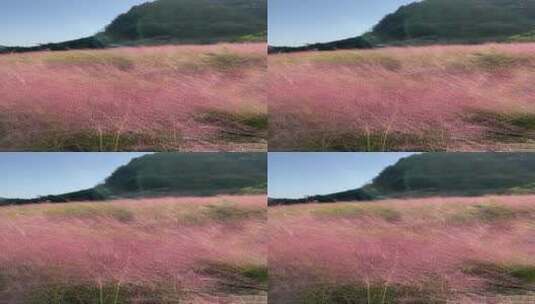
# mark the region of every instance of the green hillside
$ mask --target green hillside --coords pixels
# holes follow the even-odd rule
[[[108,192],[112,195],[128,196],[146,193],[170,193],[182,195],[210,195],[226,193],[240,193],[250,191],[262,191],[266,189],[267,160],[265,155],[261,153],[168,153],[160,153],[146,156],[135,159],[125,166],[119,168],[98,188]]]
[[[285,204],[315,202],[364,201],[393,198],[400,198],[438,196],[475,196],[491,194],[516,194],[535,193],[535,155],[531,153],[428,153],[424,154],[417,154],[400,160],[395,164],[384,169],[370,184],[358,189],[326,195],[320,195],[298,200],[272,199],[269,204]]]
[[[412,156],[401,160],[394,165],[387,168],[376,177],[371,184],[360,189],[376,197],[446,195],[470,195],[493,194],[520,192],[535,192],[535,155],[528,153],[426,153]]]
[[[117,17],[98,37],[102,37],[108,43],[120,43],[155,39],[164,40],[171,40],[179,42],[205,43],[225,41],[258,40],[264,40],[267,32],[267,0],[158,0],[133,7],[130,11]]]
[[[520,35],[535,30],[535,1],[517,0],[424,0],[400,7],[397,11],[386,16],[373,28],[372,32],[364,36],[376,43],[382,43],[386,44],[405,43],[412,44],[441,42],[476,43],[490,41],[507,41],[511,36]]]
[[[143,156],[135,159],[126,165],[119,168],[101,184],[93,188],[59,195],[52,195],[31,199],[18,199],[0,200],[0,204],[24,204],[48,202],[95,201],[123,198],[133,198],[167,196],[209,196],[223,194],[252,194],[267,193],[267,158],[265,153],[157,153]]]

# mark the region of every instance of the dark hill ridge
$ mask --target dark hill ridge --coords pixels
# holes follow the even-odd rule
[[[119,16],[108,25],[104,31],[93,36],[59,43],[49,43],[34,47],[0,47],[0,53],[13,52],[25,52],[47,50],[94,49],[117,46],[131,45],[184,44],[202,44],[222,42],[232,42],[265,41],[267,36],[267,0],[157,0],[135,6],[125,13]]]
[[[299,48],[270,47],[271,52],[281,52],[311,50],[331,50],[348,48],[347,40],[360,41],[352,48],[363,48],[394,45],[418,45],[441,44],[469,44],[489,42],[504,42],[513,40],[526,41],[525,36],[535,41],[533,33],[535,29],[535,0],[422,0],[401,7],[396,11],[386,16],[369,32],[359,37],[322,44],[316,44]]]
[[[392,43],[445,42],[474,43],[490,41],[503,41],[514,35],[525,33],[535,29],[535,1],[531,0],[427,0],[400,7],[396,12],[388,15],[379,22],[368,35],[382,43]]]
[[[119,168],[101,184],[93,188],[59,195],[53,195],[30,199],[15,199],[0,201],[0,205],[40,203],[47,202],[60,203],[74,201],[97,201],[124,198],[134,198],[168,196],[209,196],[223,194],[244,194],[265,193],[267,186],[267,158],[265,153],[158,153],[144,156],[134,159],[126,165]]]
[[[225,41],[235,41],[265,38],[265,34],[267,30],[267,0],[158,0],[133,7],[130,11],[117,17],[104,31],[101,36],[114,42],[121,42],[136,41],[148,39],[177,39],[183,42],[206,43]]]
[[[535,155],[528,153],[428,153],[415,155],[399,160],[395,165],[385,168],[370,184],[358,189],[326,195],[320,195],[298,200],[270,199],[270,205],[315,202],[362,201],[395,198],[408,198],[438,196],[475,196],[491,194],[502,194],[535,193]]]

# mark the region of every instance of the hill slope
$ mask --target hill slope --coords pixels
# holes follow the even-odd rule
[[[396,11],[386,16],[369,32],[359,37],[352,38],[326,43],[315,44],[299,48],[270,47],[270,53],[312,50],[330,50],[350,48],[369,48],[374,46],[440,44],[453,43],[467,44],[488,42],[519,41],[535,41],[535,1],[531,0],[423,0],[402,6]]]
[[[512,36],[529,32],[535,29],[535,1],[515,0],[425,0],[400,7],[396,12],[388,15],[379,22],[367,36],[379,43],[385,43],[389,44],[401,42],[412,44],[420,42],[448,42],[473,43],[491,41],[503,41]]]
[[[133,194],[157,192],[173,193],[183,195],[211,195],[224,193],[228,194],[242,192],[244,188],[265,189],[266,183],[267,159],[262,153],[249,153],[245,154],[233,153],[160,153],[146,156],[132,160],[129,164],[118,169],[100,186],[114,195],[128,196]]]
[[[297,200],[271,200],[271,204],[304,203],[313,201],[324,202],[349,201],[360,201],[395,198],[439,196],[475,196],[491,194],[535,193],[535,156],[529,153],[428,153],[414,155],[400,160],[395,164],[383,170],[370,184],[358,189],[326,195],[313,196],[305,199]]]
[[[223,194],[240,194],[265,193],[267,185],[267,159],[265,153],[158,153],[143,156],[135,159],[126,165],[119,168],[101,184],[93,188],[60,195],[53,195],[27,200],[20,199],[4,201],[0,200],[0,204],[22,204],[46,202],[93,201],[124,198],[171,196],[209,196]]]
[[[403,159],[394,165],[387,168],[368,185],[361,189],[375,196],[389,197],[394,196],[424,196],[429,194],[436,195],[475,195],[495,193],[503,193],[522,190],[535,192],[535,157],[529,153],[429,153],[416,155]]]
[[[158,0],[133,7],[130,11],[117,17],[105,30],[100,36],[114,43],[121,42],[136,41],[148,39],[169,39],[182,42],[203,43],[256,39],[263,39],[267,30],[267,0]]]
[[[121,45],[145,45],[177,43],[204,44],[208,43],[229,42],[265,41],[267,36],[267,0],[157,0],[135,6],[125,13],[119,16],[108,25],[104,31],[93,36],[57,43],[49,43],[34,47],[0,47],[0,53],[13,52],[25,52],[47,50],[93,49]]]

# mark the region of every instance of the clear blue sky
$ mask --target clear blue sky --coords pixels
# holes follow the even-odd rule
[[[0,171],[3,175],[0,179],[0,197],[9,198],[32,198],[43,195],[58,194],[90,188],[104,181],[116,168],[127,163],[133,158],[143,155],[143,153],[0,153]]]
[[[28,46],[50,42],[57,42],[85,37],[99,32],[117,16],[122,13],[126,12],[134,5],[150,1],[146,0],[0,0],[0,45],[9,46]]]
[[[326,194],[358,188],[369,182],[385,168],[395,163],[401,158],[411,155],[413,153],[269,153],[268,191],[271,198],[301,198],[308,195]]]
[[[386,15],[393,12],[402,5],[416,2],[416,0],[268,0],[269,14],[269,28],[268,32],[270,45],[281,46],[297,46],[317,42],[326,42],[358,36],[368,31]]]

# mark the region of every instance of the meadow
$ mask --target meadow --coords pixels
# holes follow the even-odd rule
[[[0,55],[0,149],[22,151],[255,151],[266,151],[267,109],[265,82],[267,60],[265,43],[243,43],[199,46],[194,45],[114,48],[105,50],[81,50]]]
[[[467,198],[433,198],[379,201],[370,203],[348,203],[297,205],[269,208],[269,256],[270,278],[269,290],[270,302],[280,304],[290,303],[317,304],[477,304],[526,304],[535,302],[535,195],[520,196],[491,196]]]
[[[166,198],[116,201],[97,203],[46,204],[0,207],[0,299],[0,303],[19,304],[114,304],[127,303],[150,304],[172,304],[237,303],[256,304],[267,303],[267,261],[266,196],[221,196],[205,198]]]
[[[535,149],[535,88],[532,84],[535,80],[535,43],[512,43],[463,46],[390,47],[371,50],[347,50],[320,52],[308,52],[270,55],[268,59],[269,71],[268,81],[270,116],[270,150],[277,151],[524,151]]]

